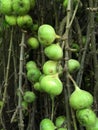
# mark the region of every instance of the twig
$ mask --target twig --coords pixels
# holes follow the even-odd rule
[[[6,130],[6,129],[3,122],[2,118],[3,114],[3,109],[5,105],[7,96],[8,80],[9,72],[10,65],[11,55],[12,44],[13,34],[13,29],[12,27],[11,33],[10,42],[9,49],[8,58],[6,72],[4,84],[4,88],[3,97],[2,102],[3,100],[3,105],[1,107],[0,111],[0,115],[1,123],[4,129]]]
[[[18,107],[17,107],[12,117],[10,122],[13,123],[14,119],[15,119],[18,112]]]
[[[93,12],[97,12],[98,10],[98,8],[90,7],[89,7],[86,9]]]
[[[33,130],[31,129],[36,130],[34,123],[35,123],[35,119],[34,121],[35,117],[36,105],[35,103],[34,103],[31,108],[31,111],[29,113],[29,118],[28,125],[26,130]]]
[[[90,23],[91,27],[90,25],[91,33],[91,43],[93,55],[94,69],[95,76],[94,74],[95,81],[94,94],[94,96],[95,108],[98,109],[98,105],[97,107],[98,103],[98,61],[96,52],[97,50],[96,45],[96,43],[95,40],[96,42],[95,37],[95,24],[94,20],[95,12],[90,12]],[[92,2],[94,1],[90,0],[89,0],[89,4],[91,8],[93,8],[93,4],[96,4]]]
[[[22,92],[21,94],[22,89],[22,85],[23,75],[23,71],[24,59],[24,55],[25,41],[25,33],[26,32],[22,31],[22,37],[20,45],[20,58],[19,71],[19,91],[20,89],[19,94],[18,101],[19,115],[19,130],[24,130],[24,124],[23,119],[22,106],[21,107],[22,101]]]
[[[12,46],[13,58],[14,70],[14,80],[15,90],[15,94],[16,96],[16,92],[18,84],[17,85],[18,77],[17,70],[17,66],[16,62],[17,64],[15,53],[15,46]]]
[[[65,16],[60,23],[59,31],[58,32],[60,36],[62,35],[65,27],[66,21],[66,16]]]
[[[69,24],[69,28],[70,28],[72,24],[74,19],[77,12],[80,1],[81,0],[78,0],[78,1],[73,14],[71,20]]]
[[[86,37],[87,35],[86,43],[84,49],[83,56],[82,56],[80,69],[77,75],[77,80],[76,81],[79,87],[81,87],[82,79],[84,70],[83,72],[84,68],[84,66],[86,55],[86,54],[90,40],[90,25],[88,25],[87,29],[87,33]]]
[[[69,85],[70,87],[69,83],[70,85],[68,75],[69,72],[68,71],[68,66],[69,52],[68,50],[69,46],[69,39],[68,41],[69,34],[69,30],[70,32],[69,26],[71,14],[71,0],[69,0],[68,4],[67,13],[66,26],[66,30],[63,36],[65,38],[65,42],[64,40],[62,46],[63,49],[65,45],[65,63],[64,70],[66,70],[66,75],[65,73],[66,78],[66,82],[67,92],[69,93],[65,94],[64,98],[65,97],[66,104],[65,108],[66,106],[66,114],[68,122],[67,121],[68,129],[71,129],[71,123],[70,125],[71,120],[70,117],[71,119],[70,115],[70,111],[68,102],[70,94],[70,90]],[[64,88],[64,93],[66,93],[66,88]]]
[[[70,82],[68,77],[69,73],[68,70],[68,66],[69,52],[69,47],[70,49],[69,44],[69,35],[70,29],[76,14],[78,8],[79,2],[79,0],[74,11],[72,18],[71,17],[71,0],[69,0],[68,3],[67,14],[66,29],[66,30],[63,36],[65,39],[65,40],[62,45],[62,49],[63,48],[65,44],[65,63],[64,70],[66,70],[66,85],[68,93],[68,95],[66,96],[69,96],[64,98],[67,98],[67,101],[68,102],[70,94]],[[71,119],[70,114],[69,107],[68,103],[67,103],[66,108],[67,120],[68,120],[67,124],[68,122],[68,129],[71,129],[71,127],[70,120],[71,120],[70,117]],[[72,116],[74,124],[74,130],[78,130],[77,129],[76,121],[74,117],[75,117],[74,113],[72,109],[70,109],[71,111]]]
[[[54,11],[55,23],[55,29],[57,33],[58,27],[58,14],[56,6],[56,0],[53,0],[53,5]]]

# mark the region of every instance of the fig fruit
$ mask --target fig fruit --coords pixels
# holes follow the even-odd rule
[[[33,86],[35,90],[42,92],[42,90],[40,86],[40,83],[38,82],[36,82]]]
[[[2,107],[4,103],[2,102],[4,101],[0,100],[0,109]]]
[[[47,46],[53,43],[53,41],[57,38],[59,38],[58,34],[57,36],[54,29],[51,25],[45,24],[44,24],[42,25],[38,28],[38,38],[40,42],[42,45]]]
[[[95,124],[91,126],[87,126],[86,129],[87,130],[98,130],[98,119],[97,117]]]
[[[15,15],[24,15],[28,13],[30,9],[30,0],[13,0],[13,10]]]
[[[47,76],[44,74],[42,74],[39,79],[39,83],[41,81],[44,76]]]
[[[72,73],[78,70],[79,70],[80,66],[80,65],[79,61],[78,61],[74,59],[69,59],[68,62],[68,69],[70,73]]]
[[[62,59],[63,55],[63,51],[59,44],[51,44],[51,45],[45,48],[44,51],[45,54],[49,59],[54,60],[58,60]]]
[[[26,110],[28,109],[28,103],[26,101],[22,101],[22,105],[21,103],[23,109]]]
[[[47,118],[43,119],[40,123],[40,130],[55,130],[55,128],[56,128],[54,124],[50,119]]]
[[[78,44],[77,43],[73,43],[71,46],[72,49],[76,49],[75,53],[76,52],[79,52],[80,50],[80,48]]]
[[[77,119],[81,125],[86,126],[91,126],[95,124],[96,120],[96,114],[93,112],[94,111],[88,108],[85,109],[78,110],[77,109],[76,114]]]
[[[30,37],[27,42],[29,46],[33,49],[37,49],[39,46],[39,40],[38,42],[37,38],[34,37]]]
[[[39,26],[38,23],[33,23],[33,24],[30,29],[31,29],[32,33],[34,31],[37,31]]]
[[[17,17],[13,15],[8,16],[10,15],[5,15],[5,19],[7,23],[11,26],[13,26],[17,24]]]
[[[35,5],[35,0],[30,0],[30,8],[33,9]]]
[[[86,36],[84,36],[86,35],[82,36],[82,41],[84,46],[86,43]]]
[[[29,61],[26,63],[26,67],[27,71],[33,69],[37,68],[37,65],[35,61]]]
[[[45,62],[43,66],[43,73],[47,75],[55,74],[58,73],[58,74],[61,73],[62,69],[61,65],[59,65],[59,63],[55,61],[51,60],[49,60]]]
[[[12,0],[0,0],[0,12],[6,15],[11,15],[12,13]]]
[[[33,23],[32,17],[29,15],[26,15],[22,16],[18,16],[17,19],[17,25],[20,27],[25,28],[29,28]]]
[[[73,109],[81,109],[91,107],[91,106],[93,103],[93,96],[88,92],[79,88],[80,87],[76,87],[74,92],[70,95],[69,101],[70,105]]]
[[[58,116],[55,121],[56,128],[57,127],[61,127],[63,124],[64,122],[65,124],[66,118],[63,114],[62,116]]]
[[[41,70],[40,72],[39,68],[33,68],[35,69],[31,69],[27,71],[27,76],[28,80],[32,83],[32,82],[36,82],[40,80],[39,79],[41,75]]]
[[[63,3],[64,10],[65,9],[67,9],[68,4],[68,0],[64,0]],[[73,6],[75,7],[78,1],[79,0],[73,0]]]
[[[61,93],[63,89],[63,85],[59,78],[57,74],[53,75],[47,75],[42,78],[40,82],[41,89],[45,92],[49,94],[51,95],[49,96],[53,96],[53,97],[61,94]]]
[[[27,91],[26,91],[23,96],[24,101],[28,103],[32,103],[34,100],[35,102],[36,96],[34,93],[35,92]]]
[[[63,6],[66,10],[68,5],[68,0],[64,0],[63,2]]]

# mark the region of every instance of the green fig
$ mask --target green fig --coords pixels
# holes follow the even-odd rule
[[[30,9],[30,0],[13,0],[13,8],[14,14],[19,15],[24,15],[28,13]]]
[[[38,38],[40,42],[42,45],[47,46],[53,43],[53,42],[56,38],[60,38],[60,37],[56,35],[54,28],[50,25],[46,24],[44,24],[40,26],[38,30]]]
[[[62,123],[65,123],[64,128],[66,125],[65,120],[66,122],[66,117],[63,115],[59,116],[58,116],[55,121],[55,122],[56,127],[60,127],[64,124]]]
[[[37,49],[39,46],[39,40],[38,42],[37,38],[34,37],[30,37],[27,42],[29,46],[33,49]]]
[[[32,10],[35,6],[35,0],[30,0],[30,7]]]
[[[72,73],[78,70],[79,70],[80,66],[80,65],[79,61],[78,61],[74,59],[69,59],[68,62],[68,69],[70,73]]]
[[[87,130],[98,130],[98,119],[97,117],[95,124],[91,126],[87,126],[86,129]]]
[[[40,123],[40,130],[55,130],[55,128],[56,128],[54,124],[50,119],[47,118],[43,119]]]
[[[22,101],[22,103],[21,104],[23,109],[26,110],[28,109],[28,103],[26,101]]]
[[[59,78],[57,74],[53,75],[47,75],[42,78],[40,82],[41,89],[45,92],[49,94],[51,95],[49,96],[55,96],[60,95],[63,89],[63,85]]]
[[[0,0],[0,12],[6,15],[12,15],[12,0]]]
[[[86,36],[84,34],[82,37],[82,42],[84,46],[86,43]]]
[[[35,61],[28,61],[26,64],[26,68],[28,71],[32,69],[37,68],[37,65]]]
[[[0,100],[0,109],[3,105],[3,101]]]
[[[55,74],[60,72],[61,73],[60,69],[61,71],[61,65],[58,64],[58,62],[50,60],[48,61],[46,61],[43,66],[43,73],[47,75]]]
[[[73,109],[81,109],[91,107],[91,106],[93,103],[93,96],[88,92],[79,88],[80,87],[76,87],[74,92],[70,95],[69,101],[70,105]]]
[[[54,60],[58,60],[62,59],[63,55],[63,51],[59,44],[51,44],[51,45],[45,48],[44,51],[45,54],[49,59]]]
[[[32,33],[34,31],[37,31],[39,26],[38,23],[33,23],[33,24],[30,29],[31,29]]]
[[[47,76],[44,74],[42,74],[39,79],[39,83],[41,81],[44,76]]]
[[[28,103],[33,103],[31,102],[35,101],[36,95],[35,96],[34,92],[30,91],[26,91],[23,96],[24,101]]]
[[[7,23],[11,26],[13,26],[17,24],[17,17],[13,15],[7,16],[9,15],[5,15],[5,19]]]
[[[41,70],[40,72],[39,68],[34,68],[27,71],[27,76],[28,80],[32,83],[32,82],[36,82],[40,80],[39,79],[41,75]]]
[[[78,110],[77,109],[76,114],[77,119],[82,126],[93,126],[95,124],[96,120],[96,114],[93,112],[94,111],[88,108],[84,109]]]
[[[20,27],[25,28],[29,28],[33,23],[32,17],[29,15],[26,15],[22,16],[18,16],[17,19],[17,25]]]
[[[36,82],[33,86],[35,90],[42,92],[42,90],[39,82]]]
[[[64,10],[65,9],[67,9],[68,4],[68,0],[64,0],[63,3]],[[78,1],[79,0],[73,0],[73,6],[75,7]]]
[[[66,10],[68,5],[68,0],[64,0],[63,2],[63,6]]]
[[[77,50],[74,52],[79,52],[80,50],[80,48],[78,44],[77,43],[73,43],[71,46],[71,48]]]

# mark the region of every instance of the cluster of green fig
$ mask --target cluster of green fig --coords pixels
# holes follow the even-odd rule
[[[55,43],[55,41],[58,37],[59,38],[61,37],[57,35],[54,29],[51,25],[46,24],[42,24],[44,25],[39,26],[38,31],[38,36],[37,38],[33,37],[28,38],[28,40],[27,42],[30,48],[31,47],[32,49],[36,49],[40,46],[43,46],[43,52],[45,56],[48,60],[44,62],[42,66],[42,70],[40,70],[35,61],[29,61],[26,63],[27,77],[30,82],[31,82],[32,86],[35,90],[49,94],[51,98],[53,98],[61,94],[63,89],[63,84],[61,80],[60,81],[60,76],[62,76],[63,70],[63,68],[60,62],[62,60],[63,56],[63,50],[61,47],[59,42]],[[80,69],[80,64],[77,60],[73,59],[69,59],[68,62],[68,71],[71,73],[75,72]],[[56,127],[51,120],[47,119],[43,119],[40,125],[40,130],[50,129],[48,130],[54,130]],[[60,130],[67,130],[67,128],[65,127],[63,128],[57,128]],[[61,126],[56,126],[59,127]]]
[[[92,109],[91,107],[93,103],[93,96],[87,91],[80,89],[75,83],[74,86],[75,84],[75,89],[73,93],[70,95],[69,102],[71,107],[75,110],[76,110],[76,117],[79,122],[82,126],[86,127],[86,130],[97,130],[98,128],[98,118],[97,118],[95,113]]]
[[[47,24],[42,24],[38,29],[38,38],[32,37],[29,38],[28,41],[27,40],[29,46],[33,49],[37,49],[39,46],[39,45],[44,47],[44,52],[45,56],[49,59],[44,63],[43,64],[42,69],[42,73],[40,70],[37,66],[37,64],[33,61],[28,61],[26,65],[27,72],[27,76],[28,80],[32,83],[32,87],[33,86],[35,90],[37,90],[41,92],[45,92],[51,96],[56,97],[54,96],[60,95],[63,89],[63,85],[59,77],[59,76],[62,72],[62,67],[59,63],[63,56],[63,51],[59,44],[60,43],[52,43],[54,42],[56,38],[60,38],[60,36],[56,35],[55,31],[53,27]]]
[[[36,96],[34,92],[32,91],[26,91],[25,93],[24,91],[22,103],[21,104],[23,111],[27,110],[28,108],[28,106],[29,104],[34,102],[36,98]]]
[[[38,38],[32,37],[28,38],[28,44],[32,49],[36,49],[40,46],[39,45],[43,46],[44,50],[44,55],[49,59],[43,63],[42,69],[42,73],[38,68],[36,70],[35,63],[37,67],[37,64],[33,61],[31,61],[27,62],[26,66],[27,72],[27,76],[28,80],[32,83],[34,83],[34,85],[33,85],[35,89],[42,92],[42,91],[48,93],[49,95],[54,97],[60,94],[62,94],[61,93],[63,89],[63,85],[59,77],[62,75],[63,71],[63,69],[60,63],[60,61],[63,57],[63,50],[58,42],[57,43],[53,43],[56,41],[54,40],[61,37],[57,35],[54,29],[51,25],[46,24],[42,24],[38,29]],[[77,60],[73,59],[69,59],[71,60],[68,60],[68,69],[70,73],[72,73],[76,71],[80,68],[80,64]],[[36,76],[38,77],[36,81],[35,79],[35,75]]]
[[[38,36],[37,38],[33,37],[28,38],[28,40],[27,42],[30,48],[31,47],[32,49],[36,49],[40,46],[43,46],[43,52],[45,56],[48,60],[44,62],[41,69],[38,67],[36,62],[31,60],[26,63],[27,77],[27,79],[31,82],[33,89],[35,89],[37,91],[44,92],[48,94],[52,98],[61,94],[63,89],[63,84],[61,80],[60,81],[60,76],[62,76],[63,70],[63,68],[60,62],[62,60],[63,56],[63,50],[61,47],[59,42],[55,43],[55,41],[58,37],[59,38],[61,37],[57,35],[54,29],[51,25],[46,24],[42,24],[38,29]],[[66,117],[62,116],[56,119],[56,121],[55,126],[54,124],[50,119],[46,118],[41,121],[40,126],[40,130],[56,130],[54,129],[58,128],[58,130],[67,130],[66,125],[62,125]],[[69,59],[68,62],[68,71],[71,73],[75,72],[80,69],[80,64],[77,60],[73,59]]]
[[[40,130],[56,130],[54,129],[61,130],[67,130],[66,123],[67,121],[65,116],[64,115],[60,115],[62,116],[58,116],[55,120],[55,123],[53,122],[48,118],[43,119],[40,123]]]
[[[41,72],[39,68],[38,68],[36,63],[33,61],[29,61],[29,63],[28,61],[26,65],[27,73],[27,77],[28,79],[32,84],[38,81],[39,81],[40,75],[41,77]],[[24,92],[23,97],[22,106],[23,110],[27,110],[28,108],[28,106],[29,104],[34,102],[36,98],[36,96],[34,92],[32,91],[27,90],[27,91]]]
[[[55,96],[60,94],[62,91],[63,86],[62,83],[58,77],[57,72],[57,71],[56,67],[57,63],[50,60],[51,61],[47,61],[43,66],[43,75],[42,73],[34,61],[31,61],[27,62],[26,66],[27,72],[27,77],[28,79],[31,83],[35,90],[42,92],[45,92],[51,95],[51,96]],[[52,65],[54,66],[49,66]]]
[[[34,8],[35,4],[35,0],[0,0],[0,12],[5,15],[5,19],[8,24],[12,26],[17,25],[20,27],[24,28],[26,27],[30,27],[33,23],[32,17],[28,14],[29,10]]]

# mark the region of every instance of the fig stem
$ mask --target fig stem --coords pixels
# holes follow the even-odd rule
[[[56,34],[56,39],[60,39],[62,37]]]
[[[75,90],[80,88],[78,86],[77,84],[70,74],[68,76],[69,78],[72,82],[75,88]]]
[[[53,95],[49,96],[51,97],[52,104],[51,115],[51,119],[53,122],[54,110],[54,96]]]
[[[52,75],[53,77],[58,78],[59,77],[59,73],[57,71],[57,73]]]
[[[77,49],[74,49],[70,48],[68,49],[72,52],[77,52]]]

